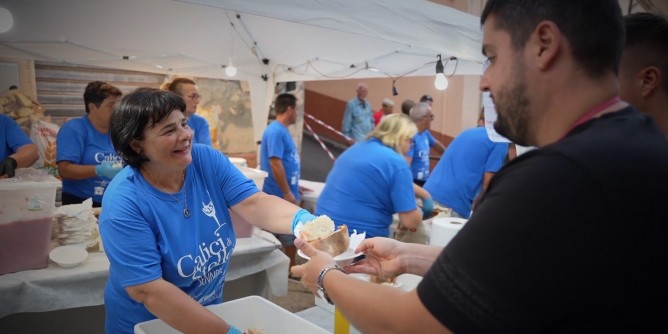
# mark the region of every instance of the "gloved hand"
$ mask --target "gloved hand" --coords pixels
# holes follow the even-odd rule
[[[293,218],[292,228],[293,234],[298,238],[301,230],[301,227],[305,225],[307,223],[313,220],[317,217],[306,210],[304,209],[299,209],[295,214]]]
[[[231,325],[230,324],[230,328],[227,333],[228,334],[244,334],[244,332],[243,332],[237,328]]]
[[[425,198],[427,199],[422,199],[422,204],[423,218],[427,218],[433,213],[434,209],[434,204],[432,198]]]
[[[0,176],[4,176],[5,175],[10,178],[15,176],[15,170],[17,166],[17,161],[10,157],[6,157],[0,164]]]
[[[96,175],[99,176],[105,177],[111,179],[119,172],[123,169],[122,164],[114,164],[110,162],[104,162],[101,164],[96,166],[95,169]]]

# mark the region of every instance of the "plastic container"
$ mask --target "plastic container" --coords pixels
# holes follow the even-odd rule
[[[56,189],[62,185],[60,181],[44,171],[31,168],[16,169],[16,176],[12,178],[6,178],[0,179],[0,274],[26,270],[43,268],[48,265],[48,257],[50,245],[52,219],[55,205]]]
[[[230,162],[232,162],[235,166],[240,167],[247,167],[247,161],[245,158],[237,157],[229,157]]]
[[[268,173],[262,170],[250,168],[250,167],[237,166],[247,178],[252,179],[255,183],[258,188],[258,189],[262,190],[264,181],[265,179],[268,175]]]
[[[259,296],[250,296],[216,305],[206,307],[217,315],[243,332],[253,329],[261,330],[267,334],[282,334],[286,333],[295,334],[328,334],[329,332],[322,328],[294,314]],[[136,334],[165,334],[180,333],[159,319],[136,324],[134,330]]]

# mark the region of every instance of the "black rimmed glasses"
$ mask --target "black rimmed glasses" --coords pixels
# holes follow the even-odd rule
[[[201,95],[200,95],[196,93],[191,95],[185,96],[192,100],[199,100],[201,99]]]

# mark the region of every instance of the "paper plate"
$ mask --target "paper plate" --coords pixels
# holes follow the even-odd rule
[[[86,260],[88,256],[88,252],[83,247],[76,245],[70,245],[66,246],[62,246],[54,248],[49,254],[49,258],[56,263],[61,267],[65,268],[69,268],[74,267],[80,264]]]
[[[345,266],[351,264],[355,258],[363,254],[364,253],[355,253],[354,249],[350,248],[349,247],[346,251],[341,254],[338,255],[333,258],[339,266]],[[305,259],[309,260],[311,259],[300,250],[298,250],[297,253],[299,256]]]

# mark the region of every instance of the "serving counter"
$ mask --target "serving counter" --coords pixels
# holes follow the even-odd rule
[[[108,277],[109,261],[103,252],[90,253],[87,260],[79,266],[72,268],[61,268],[51,262],[47,268],[0,275],[0,329],[11,324],[16,325],[18,317],[25,326],[43,326],[42,329],[47,329],[53,324],[48,321],[33,321],[37,319],[47,319],[49,311],[95,306],[103,304],[104,288]],[[251,237],[238,239],[228,270],[224,287],[224,296],[226,301],[250,295],[259,295],[267,298],[270,294],[278,296],[287,294],[287,287],[289,260],[280,250],[280,242],[270,233],[256,229]],[[103,332],[103,327],[96,326],[99,332]]]

